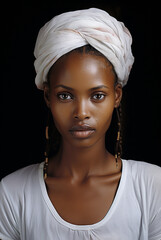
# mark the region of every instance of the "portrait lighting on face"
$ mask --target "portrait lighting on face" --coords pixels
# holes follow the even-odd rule
[[[84,46],[90,45],[110,62],[117,77],[117,84],[120,84],[122,87],[126,85],[134,60],[131,49],[132,39],[131,35],[129,31],[122,22],[120,22],[103,10],[95,8],[91,8],[83,10],[73,11],[61,14],[53,18],[42,27],[39,32],[36,43],[34,53],[36,59],[34,63],[36,74],[35,83],[39,89],[44,90],[45,83],[48,83],[48,75],[51,69],[59,59],[74,50]],[[118,156],[120,156],[119,149],[121,145],[119,144],[120,140],[120,130],[118,131],[118,142],[116,146],[116,152],[115,157],[117,163],[118,160]],[[77,130],[77,136],[83,136],[86,134]],[[55,123],[57,118],[52,113]],[[48,164],[48,158],[46,158],[46,164]],[[93,134],[91,130],[88,134]],[[60,131],[57,124],[56,128]],[[118,127],[120,129],[120,123]],[[70,132],[76,134],[76,132]]]

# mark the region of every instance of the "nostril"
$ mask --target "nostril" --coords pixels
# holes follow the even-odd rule
[[[90,118],[89,115],[85,114],[76,114],[75,116],[74,114],[74,119],[80,120],[89,119]]]

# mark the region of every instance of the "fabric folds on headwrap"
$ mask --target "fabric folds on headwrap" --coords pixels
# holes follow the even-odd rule
[[[39,32],[34,50],[35,60],[34,64],[37,75],[36,74],[35,83],[39,89],[43,89],[43,83],[47,81],[47,77],[49,70],[54,63],[62,56],[71,51],[79,47],[89,44],[100,52],[112,63],[118,78],[118,82],[123,86],[127,83],[130,72],[134,59],[131,49],[132,39],[131,35],[129,31],[125,26],[124,23],[118,21],[113,17],[103,10],[95,8],[89,8],[91,9],[80,10],[69,12],[64,13],[57,16],[53,18],[42,27]]]

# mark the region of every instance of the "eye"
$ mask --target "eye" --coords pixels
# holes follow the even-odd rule
[[[98,94],[94,94],[92,97],[93,100],[98,101],[103,100],[105,98],[105,94],[101,93],[96,93]]]
[[[68,93],[58,93],[57,96],[59,99],[64,101],[65,100],[69,100],[73,99],[72,95]]]

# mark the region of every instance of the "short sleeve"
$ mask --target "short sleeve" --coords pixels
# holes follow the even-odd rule
[[[13,199],[10,198],[9,195],[7,188],[5,186],[5,182],[4,184],[3,179],[0,183],[0,239],[3,240],[20,240],[20,238],[17,225],[16,220],[15,214],[12,201]]]
[[[149,227],[149,240],[161,240],[161,208],[159,212],[158,210],[158,212],[155,216]]]
[[[148,240],[161,240],[161,168],[156,166],[154,166],[152,170],[153,174],[153,178],[151,184],[151,203],[149,209],[150,207],[150,215],[149,230],[149,234]]]

